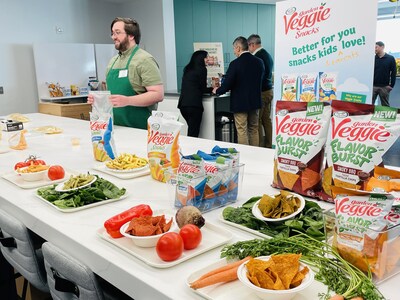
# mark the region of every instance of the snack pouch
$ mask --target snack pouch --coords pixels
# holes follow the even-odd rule
[[[318,75],[315,73],[307,73],[305,74],[301,74],[299,77],[299,95],[298,100],[304,102],[312,102],[317,101],[317,79]]]
[[[311,197],[316,197],[321,187],[321,177],[320,173],[323,165],[324,155],[324,147],[328,130],[329,120],[331,113],[331,108],[328,103],[312,102],[299,102],[277,101],[275,119],[276,147],[274,161],[274,176],[272,186],[276,188],[290,190],[299,194]]]
[[[364,187],[367,179],[373,175],[374,167],[378,165],[383,165],[382,157],[387,150],[391,147],[398,137],[400,133],[400,115],[395,108],[333,100],[332,103],[332,113],[330,130],[326,147],[327,149],[327,159],[325,169],[323,173],[323,190],[319,195],[320,199],[330,202],[334,201],[331,195],[331,185],[353,189],[365,189]]]
[[[238,194],[240,170],[239,165],[240,167],[240,152],[239,152],[234,148],[222,148],[217,145],[211,150],[212,154],[218,154],[224,157],[228,158],[232,160],[232,166],[231,177],[230,177],[228,185],[227,184],[228,190],[228,201],[235,201],[237,198]]]
[[[194,155],[182,156],[179,165],[177,172],[177,181],[175,201],[175,206],[180,207],[188,205],[199,207],[201,204],[202,197],[207,179],[205,175],[204,162],[202,158],[195,154]]]
[[[164,118],[165,117],[150,116],[148,119],[148,130],[147,149],[150,169],[152,178],[162,182],[166,182],[175,169],[178,168],[180,162],[179,145],[179,139],[180,131],[183,125],[183,124],[177,121]]]
[[[372,273],[381,279],[385,273],[386,265],[384,261],[386,255],[381,251],[386,251],[383,247],[387,244],[388,238],[388,225],[387,216],[391,210],[393,198],[390,194],[384,194],[360,192],[338,187],[332,187],[332,192],[335,198],[335,210],[336,218],[333,245],[342,257],[366,273],[371,268]]]
[[[92,91],[90,92],[94,97],[94,101],[92,105],[92,112],[90,112],[90,127],[92,139],[92,145],[94,157],[97,161],[101,161],[101,162],[114,159],[116,157],[116,153],[114,141],[113,136],[113,123],[112,106],[109,100],[110,92],[108,91]]]
[[[228,200],[228,186],[231,175],[232,164],[232,160],[228,159],[217,154],[208,154],[202,151],[198,150],[197,153],[204,161],[204,165],[207,181],[203,196],[202,205],[204,210],[210,209],[212,207],[217,207],[222,206],[226,204]]]
[[[179,113],[175,112],[162,111],[154,110],[152,112],[152,116],[157,117],[158,117],[170,120],[179,121]]]
[[[319,101],[321,102],[325,101],[329,101],[337,99],[336,93],[337,89],[337,73],[331,72],[319,72]]]
[[[281,78],[281,89],[282,87],[281,96],[281,100],[292,101],[297,101],[297,75],[295,74],[283,74]]]

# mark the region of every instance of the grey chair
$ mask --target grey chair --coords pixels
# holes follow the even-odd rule
[[[22,298],[25,299],[27,288],[27,281],[36,288],[42,292],[49,293],[49,288],[47,282],[41,246],[44,240],[30,230],[20,221],[4,211],[0,209],[0,248],[3,255],[9,264],[13,266],[15,270],[25,278]]]
[[[76,259],[72,257],[50,242],[45,242],[42,247],[45,265],[50,292],[54,300],[70,300],[74,299],[95,300],[99,300],[116,299],[121,300],[132,299],[116,288],[93,273],[91,269]]]

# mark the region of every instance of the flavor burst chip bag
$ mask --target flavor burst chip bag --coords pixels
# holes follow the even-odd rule
[[[183,124],[177,121],[158,116],[153,115],[148,118],[148,137],[147,144],[148,156],[151,174],[152,178],[165,183],[168,179],[170,173],[171,175],[174,169],[178,168],[180,162],[179,145],[179,139],[180,131],[183,125]]]
[[[98,161],[102,162],[107,160],[111,160],[115,158],[116,154],[113,136],[113,123],[112,106],[109,101],[110,91],[93,91],[89,93],[94,96],[94,101],[92,105],[92,111],[90,114],[90,125],[94,158]]]
[[[329,120],[331,113],[331,108],[328,103],[316,102],[299,102],[277,101],[275,121],[276,139],[276,145],[274,165],[274,177],[272,187],[290,190],[303,195],[311,197],[316,197],[321,185],[321,179],[320,172],[323,165],[324,153],[324,147],[328,130]]]
[[[334,100],[332,102],[332,113],[330,130],[327,145],[327,158],[326,165],[323,175],[322,191],[319,196],[322,200],[333,202],[331,190],[332,185],[356,190],[365,188],[366,181],[373,175],[374,167],[378,165],[383,165],[382,157],[398,138],[400,133],[400,115],[396,108]]]

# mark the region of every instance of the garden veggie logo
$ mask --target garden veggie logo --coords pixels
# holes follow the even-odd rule
[[[296,7],[292,7],[286,10],[283,20],[285,25],[285,35],[288,35],[289,31],[296,31],[296,38],[318,33],[320,28],[314,26],[320,23],[329,19],[330,15],[331,9],[325,6],[327,3],[321,3],[321,5],[317,7],[310,8],[310,9],[297,12]]]

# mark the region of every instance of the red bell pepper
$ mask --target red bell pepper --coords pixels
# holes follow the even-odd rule
[[[107,232],[111,237],[116,238],[124,237],[120,232],[121,226],[130,221],[134,218],[142,216],[152,216],[153,212],[150,206],[145,204],[140,204],[112,217],[105,221],[104,226]]]

